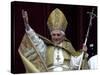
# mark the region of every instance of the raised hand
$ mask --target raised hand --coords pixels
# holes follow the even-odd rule
[[[27,11],[22,10],[22,15],[24,22],[25,27],[28,31],[29,29],[29,24],[28,19],[28,15]]]

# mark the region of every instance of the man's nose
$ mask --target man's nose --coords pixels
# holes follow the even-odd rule
[[[56,39],[60,37],[56,35],[55,37]]]

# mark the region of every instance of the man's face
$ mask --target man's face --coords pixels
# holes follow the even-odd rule
[[[61,43],[64,39],[64,34],[62,34],[60,30],[55,30],[51,32],[51,38],[54,44],[56,45]]]

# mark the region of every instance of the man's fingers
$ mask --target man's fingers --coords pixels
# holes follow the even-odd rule
[[[22,14],[23,18],[28,18],[28,15],[26,10],[25,12],[22,8]]]
[[[22,8],[22,17],[25,18],[27,17],[27,11],[24,11]]]
[[[28,17],[27,11],[24,12],[26,17]]]
[[[87,46],[85,44],[83,47],[83,51],[87,52]]]
[[[28,16],[27,11],[26,11],[22,9],[22,16],[25,24],[28,24]]]
[[[27,11],[23,12],[25,13],[26,22],[28,25],[28,16]]]

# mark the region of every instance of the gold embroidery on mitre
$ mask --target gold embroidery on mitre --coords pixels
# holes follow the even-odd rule
[[[49,27],[50,31],[57,30],[61,30],[65,32],[68,22],[67,22],[66,18],[63,13],[60,9],[56,8],[57,9],[54,9],[51,13],[48,18],[47,25],[48,23],[48,29]]]

